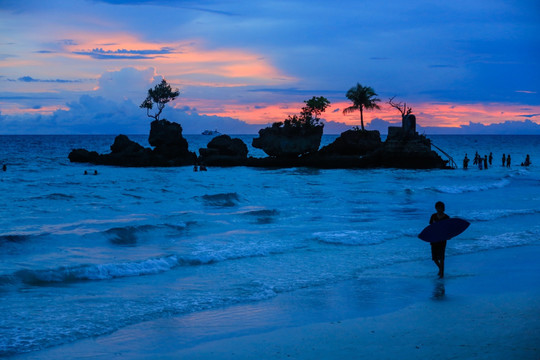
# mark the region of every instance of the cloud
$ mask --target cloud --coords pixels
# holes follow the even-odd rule
[[[19,78],[16,80],[23,82],[34,82],[53,83],[75,83],[82,82],[82,80],[77,80],[57,79],[36,79],[29,76],[24,76]]]
[[[161,47],[163,48],[152,50],[147,49],[139,50],[129,50],[125,49],[109,50],[105,50],[102,48],[95,48],[89,51],[74,51],[71,53],[78,55],[84,55],[89,56],[95,59],[105,60],[116,59],[122,60],[129,59],[135,60],[146,59],[154,59],[160,56],[176,53],[173,48],[167,47]]]

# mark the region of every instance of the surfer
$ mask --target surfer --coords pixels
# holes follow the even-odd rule
[[[444,269],[445,251],[447,240],[443,241],[435,242],[430,242],[431,247],[432,259],[435,263],[439,269],[438,275],[440,279],[444,277]],[[445,209],[445,204],[439,200],[435,205],[436,213],[432,214],[429,223],[432,224],[442,220],[449,219],[448,215],[444,213]]]

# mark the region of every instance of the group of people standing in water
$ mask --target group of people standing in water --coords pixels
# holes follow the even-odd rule
[[[473,161],[473,165],[477,165],[480,170],[484,169],[487,170],[491,166],[493,161],[493,155],[491,151],[489,155],[484,155],[484,158],[476,152]],[[510,154],[502,154],[502,167],[511,167],[511,163],[512,159]],[[530,157],[527,153],[525,161],[521,163],[521,166],[527,167],[531,165]],[[463,169],[468,169],[468,165],[470,160],[466,153],[463,162]]]

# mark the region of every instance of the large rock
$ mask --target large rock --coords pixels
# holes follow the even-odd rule
[[[232,138],[227,135],[221,135],[214,138],[208,143],[207,148],[200,148],[199,152],[202,157],[214,156],[215,155],[224,156],[228,156],[240,158],[246,158],[248,153],[248,149],[245,143],[241,139],[237,138]]]
[[[252,146],[263,150],[267,155],[275,157],[296,157],[302,155],[316,152],[319,148],[323,132],[323,126],[321,125],[306,127],[281,127],[277,123],[269,127],[260,130],[258,138],[253,139]]]
[[[347,130],[340,135],[334,142],[322,148],[319,152],[323,155],[341,155],[345,156],[364,155],[382,146],[382,144],[379,131],[353,130]]]
[[[180,124],[168,121],[164,119],[165,120],[156,120],[151,123],[151,128],[149,136],[149,141],[150,145],[155,147],[154,152],[155,154],[164,158],[173,160],[175,159],[190,158],[194,155],[188,149],[188,144],[186,140],[182,135],[182,128]]]
[[[131,140],[125,135],[118,135],[115,139],[114,143],[110,146],[112,154],[133,153],[137,153],[144,150],[144,147],[137,143]]]
[[[402,137],[393,136],[387,139],[382,147],[368,154],[362,158],[362,163],[367,166],[388,167],[418,169],[443,168],[448,168],[448,162],[442,159],[435,151],[431,150],[430,141],[425,136],[419,135],[414,135],[410,134],[402,134]]]
[[[154,149],[146,148],[137,143],[132,141],[125,135],[118,135],[111,147],[111,153],[107,154],[98,154],[94,151],[90,152],[83,149],[77,149],[72,151],[68,156],[71,162],[84,162],[102,165],[109,165],[139,167],[153,167],[193,165],[196,161],[196,154],[188,150],[188,143],[182,136],[182,129],[180,125],[166,120],[162,120],[152,122],[149,140]]]
[[[248,149],[245,143],[240,138],[232,138],[227,135],[221,135],[214,138],[208,143],[207,148],[199,148],[200,158],[200,162],[210,165],[219,166],[223,166],[244,165],[248,153]]]
[[[95,163],[100,155],[95,151],[89,151],[85,149],[74,149],[69,153],[68,157],[71,162],[84,163]]]

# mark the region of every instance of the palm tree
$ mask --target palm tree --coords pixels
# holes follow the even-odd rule
[[[363,110],[380,109],[379,104],[378,106],[377,102],[382,101],[374,96],[378,96],[373,89],[369,86],[365,87],[358,83],[357,85],[349,89],[346,94],[346,97],[353,102],[353,105],[343,110],[343,114],[353,113],[354,111],[359,110],[360,111],[361,127],[362,131],[365,131],[363,119]]]

